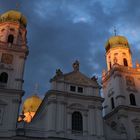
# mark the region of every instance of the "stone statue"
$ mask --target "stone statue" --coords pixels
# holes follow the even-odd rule
[[[79,71],[79,61],[77,60],[73,63],[73,67],[74,71]]]

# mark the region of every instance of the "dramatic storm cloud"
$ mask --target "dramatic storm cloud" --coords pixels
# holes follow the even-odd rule
[[[24,87],[27,96],[32,94],[34,88],[34,84],[37,83],[39,84],[39,92],[42,97],[49,88],[49,81],[54,75],[56,69],[60,68],[64,73],[72,70],[71,64],[77,59],[80,61],[80,70],[84,73],[89,76],[97,75],[100,80],[102,70],[106,68],[105,53],[104,45],[108,38],[114,35],[113,30],[115,25],[117,29],[117,34],[125,36],[129,41],[133,55],[133,61],[140,60],[139,56],[140,48],[140,8],[139,10],[140,0],[121,0],[123,1],[115,0],[0,0],[0,13],[6,12],[8,10],[12,9],[16,9],[16,3],[19,3],[20,5],[18,9],[20,11],[27,17],[28,23],[27,30],[28,28],[28,44],[30,52],[27,60],[26,65],[24,79],[25,80]]]

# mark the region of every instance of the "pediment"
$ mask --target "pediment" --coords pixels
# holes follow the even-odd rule
[[[64,75],[64,82],[75,84],[77,84],[85,86],[98,86],[97,82],[93,80],[92,80],[80,72],[78,71],[76,72],[72,72]]]

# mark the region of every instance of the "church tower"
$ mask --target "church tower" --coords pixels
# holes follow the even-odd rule
[[[26,36],[27,33],[26,28],[27,22],[25,17],[20,12],[13,10],[12,10],[5,13],[0,16],[0,137],[5,137],[14,136],[15,134],[17,120],[19,107],[21,100],[22,95],[23,96],[24,92],[22,89],[23,81],[24,83],[23,77],[25,61],[28,54],[28,50]]]
[[[140,139],[140,87],[139,89],[140,81],[140,66],[138,63],[135,68],[133,68],[131,54],[130,46],[128,41],[125,37],[121,36],[112,36],[107,42],[105,46],[106,51],[106,55],[107,71],[104,70],[102,74],[103,94],[105,100],[103,104],[104,112],[104,116],[105,120],[110,127],[120,135],[125,134],[127,140],[138,139]],[[121,139],[121,136],[119,136],[119,139]],[[108,137],[107,139],[111,139],[111,136],[110,138]]]
[[[106,55],[107,69],[110,70],[112,66],[116,63],[120,65],[125,66],[132,67],[132,63],[131,52],[129,44],[126,38],[122,36],[114,36],[110,38],[107,42],[105,46],[106,51]]]

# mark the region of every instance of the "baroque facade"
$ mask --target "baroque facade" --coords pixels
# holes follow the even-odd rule
[[[50,80],[51,86],[50,90],[46,92],[44,99],[39,98],[39,96],[35,94],[24,101],[22,109],[22,114],[18,115],[22,97],[25,93],[22,89],[24,68],[25,63],[28,53],[28,48],[26,38],[26,29],[27,21],[24,15],[18,11],[12,10],[5,13],[0,16],[0,140],[139,140],[140,138],[140,85],[140,66],[137,62],[135,69],[132,65],[131,51],[128,40],[122,36],[112,36],[107,42],[105,47],[106,53],[107,70],[104,70],[102,74],[102,79],[103,97],[101,97],[100,91],[101,87],[97,80],[96,76],[90,78],[80,72],[80,65],[78,61],[75,61],[72,66],[74,71],[67,73],[63,73],[60,69],[56,70],[55,76]]]

